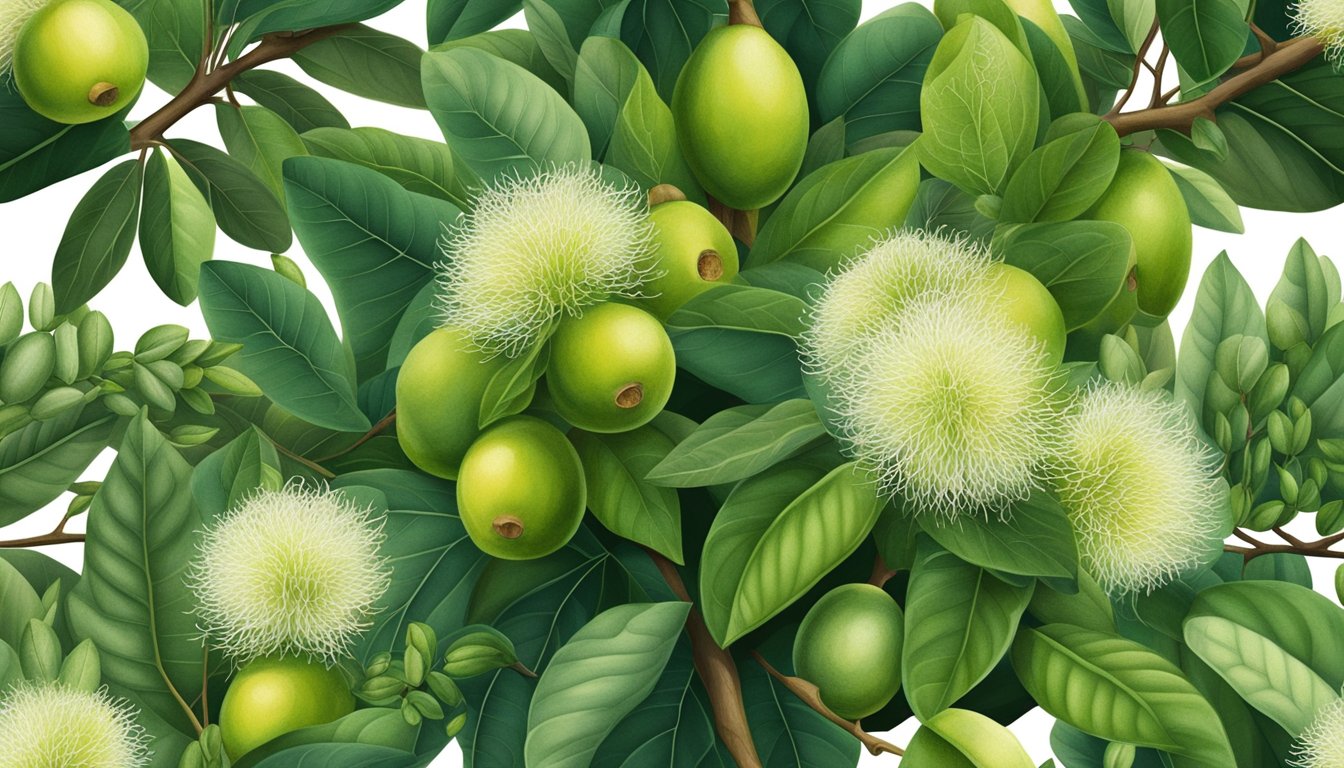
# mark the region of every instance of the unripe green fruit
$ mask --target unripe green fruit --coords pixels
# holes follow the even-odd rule
[[[651,210],[650,218],[654,226],[654,243],[657,268],[664,273],[647,282],[641,291],[651,297],[641,303],[663,320],[680,306],[708,288],[731,281],[738,274],[739,262],[735,241],[723,224],[706,209],[690,201],[673,201],[657,205]]]
[[[1190,271],[1193,237],[1192,224],[1184,198],[1168,170],[1152,154],[1137,150],[1124,150],[1121,154],[1116,173],[1110,186],[1084,218],[1120,223],[1131,233],[1135,247],[1138,309],[1159,319],[1170,313],[1183,293]]]
[[[13,72],[18,91],[30,108],[51,120],[69,124],[86,123],[102,119],[117,113],[133,101],[143,87],[148,65],[148,47],[145,35],[131,14],[110,0],[53,0],[32,16],[21,29],[16,41],[13,58]]]
[[[668,335],[656,317],[633,306],[608,302],[591,307],[581,316],[564,320],[551,339],[551,355],[547,372],[547,385],[557,411],[569,423],[586,431],[604,433],[624,432],[642,426],[660,413],[670,397],[676,373],[675,353]]]
[[[834,712],[847,719],[858,720],[879,710],[888,703],[899,689],[901,680],[900,661],[903,639],[904,616],[896,601],[880,588],[870,584],[847,584],[831,590],[810,609],[800,626],[794,641],[793,658],[796,675],[818,686],[822,701]]]
[[[1000,305],[1009,321],[1021,326],[1041,342],[1052,365],[1058,365],[1063,359],[1067,337],[1065,321],[1061,310],[1047,288],[1029,272],[1000,262],[991,267],[993,277],[1002,292]]]
[[[428,473],[448,479],[455,479],[463,456],[480,433],[479,406],[489,381],[509,362],[502,355],[490,359],[475,348],[462,331],[444,327],[432,332],[414,346],[399,370],[396,387],[397,415],[396,431],[402,449],[417,466]]]
[[[10,347],[0,366],[0,403],[21,403],[38,394],[52,374],[55,366],[56,350],[55,341],[50,333],[34,331],[19,338]]]
[[[575,449],[558,429],[535,417],[517,415],[489,427],[471,446],[461,464],[457,487],[458,512],[470,537],[480,550],[499,559],[521,560],[541,557],[562,548],[578,529],[586,506],[586,486],[582,465]]]
[[[289,656],[274,658],[260,658],[245,665],[230,683],[219,712],[219,723],[226,752],[234,760],[279,736],[304,728],[332,722],[354,711],[355,702],[346,679],[339,668],[328,668],[322,663]]]
[[[734,24],[711,30],[694,50],[679,76],[671,102],[683,156],[707,192],[728,207],[753,211],[772,203],[783,194],[800,170],[810,130],[807,98],[800,72],[788,54],[764,29],[746,24]]]

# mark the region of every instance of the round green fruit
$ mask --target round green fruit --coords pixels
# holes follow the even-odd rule
[[[22,27],[16,40],[12,64],[15,83],[22,98],[36,112],[56,122],[78,124],[99,120],[117,113],[133,101],[143,87],[148,65],[148,47],[145,35],[131,14],[110,0],[53,0],[33,15]]]
[[[672,108],[683,155],[706,191],[724,205],[741,210],[756,210],[773,202],[783,194],[800,170],[810,130],[807,98],[800,72],[785,50],[762,28],[745,24],[733,24],[711,30],[693,52],[681,72],[673,93]]]
[[[471,446],[461,464],[456,491],[459,514],[470,537],[481,551],[501,559],[520,560],[542,557],[559,549],[571,539],[581,522],[586,504],[586,488],[582,465],[576,451],[562,432],[543,420],[528,416],[515,416],[489,427]]]
[[[848,584],[833,589],[821,598],[806,615],[795,637],[793,658],[796,675],[818,686],[822,701],[833,711],[846,719],[858,720],[879,710],[893,698],[901,683],[900,659],[903,640],[904,615],[893,598],[880,588],[870,584]]]
[[[739,269],[738,253],[732,236],[719,220],[703,207],[688,201],[673,201],[657,205],[651,210],[650,217],[654,227],[654,243],[657,266],[662,274],[646,283],[643,291],[651,297],[641,303],[657,316],[665,319],[684,303],[710,287],[731,281]]]
[[[344,674],[337,666],[329,668],[322,663],[289,656],[260,658],[245,665],[232,680],[223,700],[219,714],[219,723],[225,751],[234,760],[277,737],[300,729],[332,722],[354,711],[355,702]]]
[[[1136,258],[1137,300],[1139,310],[1158,318],[1165,317],[1176,305],[1184,290],[1190,271],[1193,239],[1192,224],[1183,196],[1165,166],[1151,154],[1138,150],[1123,150],[1112,184],[1084,217],[1118,223],[1125,227],[1133,238]]]
[[[397,419],[396,431],[402,450],[421,469],[440,478],[455,479],[463,456],[479,434],[479,405],[490,382],[508,362],[503,356],[489,357],[477,350],[463,331],[445,327],[433,331],[414,346],[399,370],[396,386]]]
[[[1029,272],[1000,262],[993,265],[992,274],[1001,291],[1001,307],[1009,321],[1022,327],[1041,342],[1053,365],[1058,365],[1063,359],[1067,337],[1064,317],[1057,303],[1046,287]]]
[[[581,316],[562,321],[551,341],[551,354],[546,376],[549,392],[559,415],[574,426],[590,432],[611,433],[632,430],[648,422],[662,410],[670,397],[676,373],[675,354],[669,337],[658,319],[642,309],[620,303],[603,303],[590,308]]]

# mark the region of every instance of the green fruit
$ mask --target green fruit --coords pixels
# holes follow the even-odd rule
[[[332,722],[354,711],[355,702],[344,674],[338,667],[329,668],[320,662],[285,656],[254,660],[243,667],[232,680],[223,700],[219,714],[219,723],[226,752],[234,760],[279,736],[304,728]]]
[[[1029,272],[1004,263],[995,263],[992,268],[992,274],[1002,293],[1001,307],[1009,321],[1021,326],[1038,339],[1049,356],[1052,365],[1058,365],[1063,359],[1067,338],[1065,322],[1059,306],[1047,288]]]
[[[1121,154],[1115,177],[1106,191],[1084,218],[1115,222],[1125,226],[1134,240],[1136,258],[1137,302],[1140,310],[1157,318],[1165,317],[1175,307],[1183,292],[1190,272],[1193,231],[1188,209],[1177,185],[1164,165],[1148,152],[1126,149]]]
[[[738,253],[732,236],[719,220],[703,207],[689,201],[675,201],[658,204],[649,214],[654,227],[654,243],[657,266],[662,274],[646,283],[642,291],[651,297],[641,303],[661,319],[665,319],[684,303],[710,287],[732,281],[739,269]]]
[[[741,210],[757,210],[780,198],[800,170],[810,130],[807,98],[800,72],[787,53],[763,28],[744,24],[735,24],[711,30],[696,48],[681,71],[673,94],[672,107],[683,155],[705,190],[724,205]]]
[[[662,410],[670,397],[676,371],[675,355],[670,339],[658,319],[641,309],[619,303],[603,303],[590,308],[581,316],[563,320],[551,341],[551,355],[547,372],[548,388],[558,414],[575,427],[591,432],[610,433],[632,430],[648,422]]]
[[[143,86],[148,66],[148,47],[145,35],[131,14],[110,0],[53,0],[32,16],[22,27],[16,40],[13,57],[13,73],[19,93],[33,110],[53,121],[70,124],[87,123],[105,118],[120,111],[134,100]]]
[[[488,428],[471,446],[461,464],[457,487],[458,510],[467,532],[480,550],[499,559],[520,560],[542,557],[564,547],[578,528],[586,506],[586,486],[580,458],[563,433],[543,420],[528,416],[516,416],[504,420]]]
[[[501,355],[490,359],[475,348],[463,332],[450,328],[441,328],[432,332],[414,346],[401,367],[396,384],[397,418],[396,429],[401,448],[418,467],[431,474],[448,479],[455,479],[463,456],[480,433],[480,404],[489,383],[509,361]]]
[[[903,640],[904,615],[893,598],[880,588],[870,584],[848,584],[833,589],[817,601],[805,617],[795,637],[793,658],[796,675],[818,686],[822,701],[833,711],[845,719],[858,720],[879,710],[889,702],[901,685],[900,659]]]

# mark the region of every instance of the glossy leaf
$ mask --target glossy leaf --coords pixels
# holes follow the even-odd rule
[[[671,110],[660,97],[651,78],[641,67],[638,75],[616,118],[605,160],[609,164],[623,171],[645,189],[664,183],[674,185],[691,197],[699,197],[698,185],[681,153]]]
[[[52,264],[52,284],[58,313],[67,313],[90,300],[115,277],[127,260],[136,235],[144,168],[138,161],[131,160],[118,164],[101,177],[75,207],[57,248]]]
[[[287,251],[292,241],[289,222],[280,201],[264,182],[239,161],[208,145],[184,139],[169,141],[171,150],[190,178],[208,201],[221,231],[240,244],[250,248],[276,253]]]
[[[815,96],[816,81],[830,54],[845,36],[855,29],[862,12],[861,0],[763,0],[753,4],[767,32],[784,47],[798,67],[810,94]]]
[[[775,404],[747,405],[726,409],[710,417],[647,473],[648,479],[655,484],[671,487],[701,487],[737,481],[754,475],[798,453],[826,435],[826,431],[810,399],[794,399]]]
[[[1021,744],[1006,727],[979,713],[964,709],[946,709],[930,718],[922,718],[922,725],[912,738],[901,761],[906,768],[1025,768],[1034,768],[1034,764]]]
[[[670,103],[677,78],[694,48],[716,23],[727,15],[727,3],[723,0],[628,0],[615,8],[624,8],[619,16],[611,19],[612,24],[619,18],[619,36],[642,62],[652,78],[659,95]]]
[[[1067,221],[1080,216],[1105,192],[1114,176],[1120,155],[1120,142],[1115,130],[1106,122],[1100,120],[1085,128],[1053,139],[1032,152],[1010,179],[1005,191],[1001,219],[1006,222]]]
[[[1025,225],[1008,230],[996,244],[1006,263],[1028,271],[1050,290],[1064,316],[1066,327],[1074,330],[1096,317],[1118,295],[1127,273],[1133,245],[1128,231],[1121,225],[1112,222],[1090,221],[1063,222]]]
[[[139,227],[140,247],[150,274],[163,292],[176,303],[186,306],[196,299],[200,265],[209,260],[214,252],[216,224],[208,203],[173,158],[156,150],[149,158],[145,169],[144,198]]]
[[[1038,491],[1028,499],[1014,503],[1004,519],[964,514],[951,522],[918,518],[919,526],[944,548],[967,562],[1001,573],[1072,581],[1078,574],[1078,555],[1072,527],[1062,506],[1051,494]]]
[[[629,432],[613,434],[596,434],[579,431],[571,432],[570,437],[582,461],[588,489],[588,507],[604,526],[617,535],[648,547],[679,564],[683,564],[681,513],[679,497],[674,489],[656,485],[644,479],[650,470],[666,457],[675,443],[652,425]]]
[[[205,17],[199,5],[191,0],[127,0],[120,4],[133,15],[144,32],[149,48],[149,62],[148,79],[166,92],[178,93],[185,87],[195,73],[200,61],[205,39]]]
[[[403,107],[424,109],[426,105],[420,81],[420,61],[425,51],[408,40],[359,24],[306,47],[295,54],[294,60],[304,72],[319,81],[355,95]]]

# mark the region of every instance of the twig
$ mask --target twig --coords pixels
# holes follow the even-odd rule
[[[349,446],[332,454],[316,459],[317,463],[324,463],[350,453],[384,431],[396,421],[396,412],[394,408],[390,413],[378,422],[362,436]]]
[[[58,529],[50,533],[27,538],[4,541],[0,541],[0,549],[25,548],[72,543],[77,543],[85,541],[85,534],[79,533],[67,533],[62,530]]]
[[[271,439],[272,443],[278,452],[303,465],[328,480],[335,479],[337,475],[319,464],[298,454],[277,441]]]
[[[760,653],[752,651],[753,658],[773,677],[779,681],[797,697],[828,720],[852,734],[875,756],[884,753],[900,756],[904,754],[904,749],[866,732],[857,721],[850,721],[836,714],[826,706],[820,697],[817,686],[801,678],[785,675],[772,666]]]
[[[1249,25],[1252,32],[1257,39],[1261,49],[1261,59],[1273,53],[1277,50],[1279,43],[1253,22]]]
[[[694,665],[709,695],[714,715],[717,733],[739,768],[762,768],[762,763],[753,742],[745,711],[740,681],[734,660],[728,652],[717,645],[697,609],[692,607],[687,618],[687,629],[691,641]],[[693,602],[674,564],[656,551],[646,550],[675,595],[684,602]]]
[[[890,579],[896,575],[897,571],[889,568],[880,552],[875,558],[874,563],[868,583],[882,588]]]
[[[1241,554],[1247,563],[1259,556],[1278,553],[1299,554],[1309,557],[1344,559],[1344,551],[1332,549],[1333,545],[1344,540],[1344,532],[1339,533],[1312,541],[1305,541],[1294,536],[1276,525],[1272,530],[1287,543],[1279,544],[1258,540],[1242,529],[1236,529],[1232,532],[1236,537],[1247,543],[1248,546],[1224,545],[1224,551]]]
[[[1162,103],[1162,82],[1166,66],[1170,53],[1169,47],[1164,43],[1160,50],[1157,65],[1152,71],[1154,81],[1153,86],[1152,93],[1149,104],[1149,108],[1159,107]]]
[[[1153,43],[1159,30],[1158,22],[1154,21],[1150,31],[1138,50],[1132,70],[1130,82],[1120,99],[1108,113],[1106,119],[1118,116],[1134,94],[1143,68],[1146,64],[1147,54]]]

